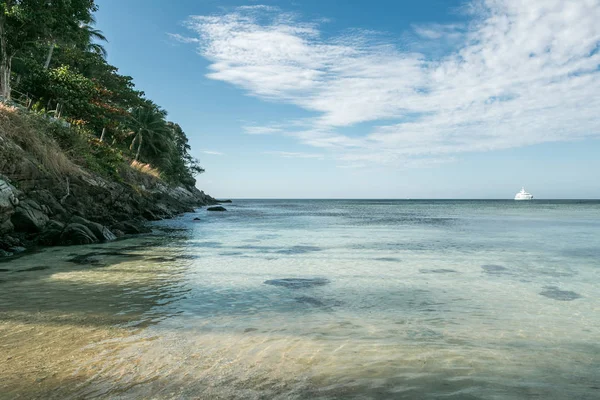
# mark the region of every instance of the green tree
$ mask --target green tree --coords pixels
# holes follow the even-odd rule
[[[6,99],[10,99],[11,87],[11,76],[12,60],[17,52],[33,43],[40,43],[47,42],[55,38],[68,36],[79,30],[81,25],[90,23],[92,19],[92,14],[97,8],[93,0],[1,0],[0,5],[0,94]]]
[[[137,146],[134,159],[138,162],[143,146],[160,155],[159,148],[168,145],[169,135],[169,130],[165,119],[167,112],[150,103],[149,104],[135,108],[131,114],[132,126],[132,130],[131,135],[133,138],[129,147],[131,151]]]

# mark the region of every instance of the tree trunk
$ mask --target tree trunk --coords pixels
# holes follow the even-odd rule
[[[8,46],[5,28],[5,23],[4,16],[0,14],[0,94],[5,100],[10,100],[10,96],[11,92],[10,83],[11,70],[12,56],[8,54]]]
[[[105,137],[106,131],[106,127],[103,127],[102,133],[101,134],[100,141],[103,142]]]
[[[142,145],[143,139],[143,137],[140,131],[139,135],[138,146],[135,158],[135,161],[138,161]]]
[[[56,42],[53,40],[50,45],[50,46],[46,61],[44,65],[44,69],[46,70],[49,68],[53,53]]]

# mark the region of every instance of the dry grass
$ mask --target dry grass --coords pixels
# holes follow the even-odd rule
[[[134,160],[133,160],[130,165],[133,169],[143,174],[151,176],[157,179],[161,179],[160,171],[158,169],[154,168],[149,164],[142,163],[138,161]]]
[[[7,139],[13,142],[36,159],[40,166],[44,168],[46,171],[55,176],[73,175],[82,173],[81,168],[74,164],[61,149],[54,139],[45,134],[44,127],[50,123],[42,120],[43,117],[27,114],[15,108],[0,103],[0,139],[2,139],[0,151],[8,149],[7,143],[3,142]]]

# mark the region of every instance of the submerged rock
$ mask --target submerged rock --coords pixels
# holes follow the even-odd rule
[[[322,286],[331,282],[327,279],[323,278],[284,278],[282,279],[278,279],[268,280],[264,282],[264,284],[276,286],[280,286],[285,287],[292,289],[308,288],[316,286]]]
[[[304,254],[306,253],[322,251],[322,248],[316,246],[300,245],[296,245],[298,246],[293,246],[289,248],[276,251],[276,253],[281,254]]]
[[[540,295],[556,300],[561,301],[570,301],[583,297],[576,292],[570,291],[561,290],[557,287],[553,286],[547,286],[544,291],[540,292]]]
[[[422,273],[455,273],[458,271],[451,269],[420,269],[419,271]]]
[[[220,212],[227,211],[224,207],[220,206],[216,206],[214,207],[209,207],[208,206],[207,211],[215,211]]]
[[[309,305],[317,307],[321,307],[325,306],[325,303],[315,298],[307,296],[300,296],[302,297],[298,297],[294,298],[294,300],[300,303]]]
[[[491,274],[502,274],[507,273],[508,270],[509,269],[503,266],[499,265],[488,264],[490,265],[482,265],[481,267],[486,273]]]

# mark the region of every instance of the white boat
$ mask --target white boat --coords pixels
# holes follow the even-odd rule
[[[533,199],[533,195],[527,192],[526,192],[524,188],[522,188],[520,192],[516,194],[514,200],[531,200]]]

